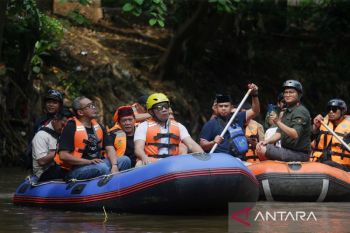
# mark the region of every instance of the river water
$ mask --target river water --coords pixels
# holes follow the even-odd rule
[[[237,223],[228,216],[232,213],[221,216],[170,216],[148,215],[125,214],[107,213],[108,219],[106,220],[103,212],[82,212],[62,211],[29,207],[16,206],[12,204],[12,197],[15,190],[18,185],[26,176],[26,172],[18,168],[2,168],[0,172],[0,232],[33,233],[49,232],[55,233],[68,232],[72,233],[109,232],[126,232],[130,233],[145,232],[155,233],[162,232],[175,232],[179,233],[186,232],[202,233],[237,232],[350,232],[350,203],[329,203],[325,204],[307,203],[300,204],[290,203],[279,203],[259,202],[256,208],[262,210],[257,216],[257,211],[252,213],[249,220],[253,227],[247,228],[240,223],[241,225],[237,227]],[[306,217],[309,217],[308,222],[302,221],[295,221],[295,214],[294,209],[300,211],[301,206],[306,212]],[[274,212],[278,214],[274,222],[265,221],[266,208],[271,218]],[[282,217],[281,211],[277,212],[274,210],[287,207],[287,211],[292,211],[288,217],[285,212]],[[309,215],[313,211],[314,216]],[[245,216],[239,216],[241,219]],[[316,211],[321,210],[321,213]]]

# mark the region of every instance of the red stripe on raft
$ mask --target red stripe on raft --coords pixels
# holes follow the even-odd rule
[[[196,176],[217,175],[242,174],[246,176],[254,183],[258,185],[257,180],[249,173],[241,169],[233,168],[223,168],[225,169],[207,170],[196,170],[185,172],[168,174],[149,180],[137,184],[130,187],[119,190],[109,192],[101,194],[95,194],[86,196],[78,197],[63,197],[58,198],[52,197],[41,197],[27,196],[15,195],[13,199],[13,203],[24,203],[51,204],[80,203],[87,203],[91,202],[104,200],[124,196],[137,191],[151,187],[164,182],[178,178],[183,178]]]

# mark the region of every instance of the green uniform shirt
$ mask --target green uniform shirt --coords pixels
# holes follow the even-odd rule
[[[309,111],[302,105],[295,105],[286,109],[286,110],[282,118],[282,122],[289,127],[295,129],[298,135],[298,139],[293,139],[286,135],[282,130],[278,128],[277,132],[281,133],[281,146],[284,148],[290,149],[295,151],[306,152],[306,153],[310,152],[311,148],[310,146],[311,142],[310,138],[311,134],[311,120]]]

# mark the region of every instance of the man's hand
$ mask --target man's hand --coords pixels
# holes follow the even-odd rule
[[[264,140],[265,141],[261,141],[257,143],[256,148],[257,150],[261,150],[262,147],[267,145],[268,143]]]
[[[276,125],[279,120],[280,122],[280,117],[278,116],[276,112],[271,112],[269,115],[269,120],[270,120]]]
[[[251,84],[248,84],[248,89],[251,89],[252,90],[250,94],[250,95],[254,97],[258,96],[258,86],[253,83],[249,83]]]
[[[143,157],[142,158],[142,164],[145,165],[149,164],[150,162],[149,158],[147,157],[149,156],[145,156]]]
[[[218,135],[214,138],[213,142],[214,140],[214,143],[218,144],[222,144],[220,143],[225,139],[219,135]]]
[[[320,128],[321,124],[321,123],[323,120],[324,119],[322,115],[318,114],[320,115],[318,115],[313,119],[313,123],[316,128]]]
[[[103,160],[99,159],[94,159],[90,160],[87,161],[90,161],[89,164],[98,164],[103,162]]]
[[[111,168],[111,173],[118,173],[119,171],[118,166],[115,164],[113,164]]]

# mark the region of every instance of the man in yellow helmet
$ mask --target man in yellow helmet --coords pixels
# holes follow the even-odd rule
[[[142,164],[147,164],[157,160],[157,159],[179,154],[179,146],[180,142],[183,142],[191,152],[198,152],[202,153],[204,152],[200,146],[192,139],[187,130],[182,124],[170,119],[169,118],[169,114],[170,102],[166,95],[162,93],[154,93],[148,97],[146,103],[147,111],[152,117],[138,126],[135,132],[134,138],[135,148],[135,154]],[[135,166],[141,165],[140,163]]]

